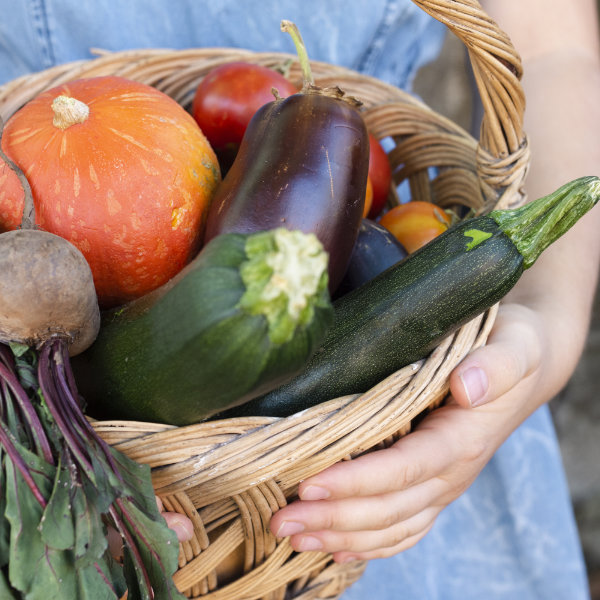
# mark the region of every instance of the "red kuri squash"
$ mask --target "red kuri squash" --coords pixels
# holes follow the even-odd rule
[[[153,87],[116,76],[106,76],[73,81],[42,93],[19,110],[6,123],[2,141],[3,150],[26,174],[32,187],[37,226],[67,239],[81,250],[91,267],[100,304],[103,308],[119,305],[142,295],[163,284],[181,269],[199,249],[207,209],[220,178],[218,163],[212,148],[194,120],[176,101]],[[22,216],[23,193],[18,181],[7,167],[0,167],[0,231],[18,228]]]

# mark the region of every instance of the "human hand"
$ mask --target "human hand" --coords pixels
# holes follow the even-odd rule
[[[157,495],[156,500],[158,509],[165,521],[168,527],[175,532],[180,543],[191,540],[193,536],[194,530],[193,525],[190,519],[184,515],[174,512],[165,511],[162,501]],[[116,558],[120,558],[122,554],[122,539],[120,535],[114,528],[110,527],[107,534],[110,554]]]
[[[332,553],[334,560],[341,562],[351,559],[365,560],[390,556],[409,548],[427,534],[441,511],[467,489],[506,437],[547,398],[551,388],[541,384],[550,365],[551,353],[545,353],[551,344],[547,338],[547,325],[545,317],[520,303],[501,306],[487,345],[470,355],[451,376],[451,396],[447,404],[428,415],[413,432],[387,449],[370,453],[353,460],[339,463],[302,482],[299,487],[300,499],[277,512],[271,520],[270,529],[278,536],[291,535],[290,543],[295,550],[320,550]],[[478,391],[466,371],[474,367],[481,369],[489,383]],[[476,410],[470,409],[465,382],[472,402],[481,405]]]
[[[175,512],[165,511],[162,501],[157,495],[156,497],[157,505],[160,513],[167,523],[167,526],[175,532],[180,543],[191,540],[194,533],[194,529],[192,521],[185,515]]]

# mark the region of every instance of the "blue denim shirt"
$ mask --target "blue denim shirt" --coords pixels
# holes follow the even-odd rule
[[[409,0],[306,0],[292,2],[283,0],[220,0],[208,2],[199,0],[57,0],[0,0],[0,83],[26,73],[41,70],[57,64],[92,56],[90,49],[117,50],[148,47],[161,48],[217,47],[221,46],[238,47],[258,51],[295,52],[290,36],[280,31],[280,20],[293,20],[299,27],[311,58],[349,67],[380,78],[404,88],[408,87],[418,67],[438,55],[445,28]]]
[[[279,31],[280,19],[293,20],[299,27],[311,58],[346,66],[408,89],[418,68],[439,53],[445,29],[408,0],[173,0],[0,0],[0,84],[17,76],[74,60],[92,57],[91,48],[113,51],[146,47],[180,48],[230,46],[259,51],[295,52],[290,36]],[[413,548],[394,557],[370,563],[364,576],[344,594],[343,600],[398,600],[586,600],[589,596],[583,562],[559,450],[548,409],[539,410],[509,437],[467,492],[443,511],[428,535]]]

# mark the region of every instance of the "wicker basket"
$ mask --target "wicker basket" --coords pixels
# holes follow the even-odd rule
[[[449,373],[470,350],[484,343],[497,313],[495,308],[465,326],[441,344],[427,359],[407,366],[362,395],[335,399],[285,419],[251,418],[231,419],[178,428],[138,422],[97,422],[94,426],[109,443],[136,460],[151,465],[154,485],[166,508],[188,514],[195,526],[195,537],[180,548],[180,567],[173,579],[187,597],[215,600],[334,599],[361,576],[365,563],[336,564],[326,552],[294,553],[287,539],[276,539],[267,529],[271,515],[296,496],[298,482],[334,463],[389,444],[408,433],[416,416],[436,406],[447,394]],[[459,127],[400,89],[343,68],[313,61],[315,79],[319,85],[337,85],[363,101],[366,124],[378,139],[389,135],[396,143],[389,155],[396,184],[407,179],[414,197],[434,201],[443,206],[462,204],[484,213],[493,207],[515,205],[523,202],[522,185],[528,165],[528,149],[522,126],[524,106],[519,59],[510,42],[474,0],[415,0],[416,4],[442,22],[467,46],[484,109],[480,143]],[[197,84],[213,67],[236,59],[274,66],[291,59],[290,79],[299,81],[302,74],[293,56],[219,48],[178,51],[150,50],[103,53],[96,59],[67,64],[15,80],[0,88],[0,113],[5,119],[37,93],[66,81],[82,77],[116,74],[154,85],[188,108]]]

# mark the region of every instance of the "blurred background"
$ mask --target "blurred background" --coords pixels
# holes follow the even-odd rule
[[[600,378],[598,373],[600,365],[600,285],[596,295],[591,327],[583,356],[576,371],[567,386],[550,404],[561,446],[564,462],[589,574],[591,593],[593,600],[600,600],[600,400]],[[420,71],[415,82],[415,92],[435,111],[447,116],[467,130],[471,130],[472,100],[470,73],[464,45],[450,33],[440,59]]]

